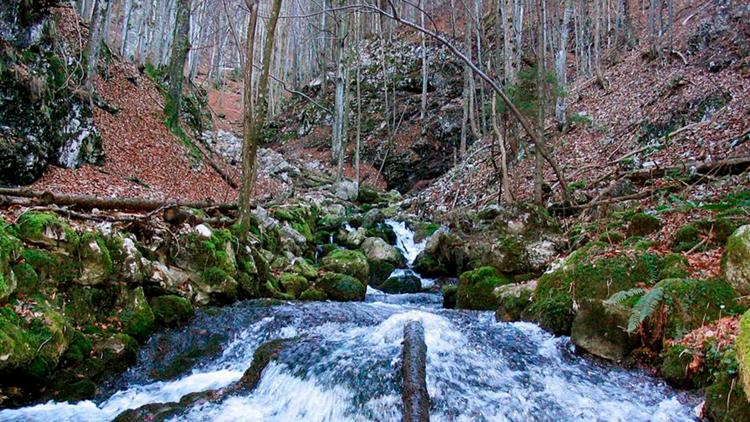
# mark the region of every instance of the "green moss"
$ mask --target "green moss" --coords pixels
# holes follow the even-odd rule
[[[740,320],[740,326],[738,335],[735,342],[735,350],[737,359],[739,366],[740,378],[742,382],[743,386],[746,391],[750,391],[750,311],[745,312]]]
[[[113,289],[105,289],[87,286],[73,285],[65,292],[65,314],[79,325],[91,324],[106,319],[113,308],[117,307],[117,290]]]
[[[0,223],[0,303],[4,303],[17,287],[17,283],[24,283],[28,284],[28,278],[26,273],[22,274],[17,274],[11,268],[12,262],[16,260],[21,250],[21,244],[19,240],[7,233],[4,224]],[[18,281],[16,280],[24,275],[24,280]]]
[[[349,275],[356,278],[362,282],[367,283],[369,276],[369,267],[366,256],[358,251],[342,249],[338,249],[331,252],[321,260],[321,268],[332,272]]]
[[[708,380],[706,373],[702,371],[695,373],[690,369],[690,365],[694,358],[693,352],[684,346],[680,345],[676,345],[668,348],[662,353],[662,363],[660,369],[662,377],[672,385],[682,388],[699,388],[705,385]]]
[[[153,378],[161,381],[173,379],[186,373],[198,363],[200,359],[210,356],[214,356],[221,352],[222,344],[227,339],[224,335],[216,333],[211,333],[205,336],[196,336],[186,349],[177,353],[163,365],[158,365],[149,373]]]
[[[656,232],[661,229],[662,223],[660,219],[650,214],[642,213],[637,213],[632,217],[628,227],[627,234],[629,236],[644,236]]]
[[[718,422],[725,422],[746,421],[750,420],[750,402],[748,402],[748,397],[736,375],[726,373],[722,373],[717,379],[715,383],[706,389],[705,402],[704,409],[707,416],[710,420]]]
[[[69,365],[74,365],[79,364],[90,357],[92,349],[92,342],[88,337],[79,331],[76,330],[73,335],[72,340],[68,349],[62,357],[62,361]]]
[[[119,319],[122,324],[122,328],[125,333],[140,341],[146,341],[154,328],[155,316],[146,298],[142,286],[135,289],[124,293],[121,299],[122,309],[118,314]]]
[[[700,232],[695,224],[688,224],[678,229],[674,236],[674,242],[673,251],[678,252],[688,251],[698,244]]]
[[[659,273],[659,280],[670,278],[683,278],[690,274],[688,259],[679,254],[671,253],[663,256],[663,267]]]
[[[217,268],[231,275],[235,274],[237,270],[236,265],[236,256],[230,256],[239,244],[238,239],[227,229],[221,229],[219,230],[212,230],[212,235],[208,238],[203,237],[195,232],[191,232],[185,235],[185,245],[180,252],[178,258],[185,261],[187,265],[193,266],[199,270],[206,270],[210,268]]]
[[[413,267],[416,272],[427,277],[439,277],[448,275],[448,271],[445,266],[432,256],[424,254],[420,254],[414,262]]]
[[[300,275],[311,281],[317,277],[318,271],[311,263],[304,259],[295,259],[292,264],[290,268],[290,272]]]
[[[39,249],[28,248],[21,253],[24,261],[32,267],[37,272],[40,282],[44,284],[65,283],[70,283],[77,279],[80,275],[80,269],[78,261],[66,254],[54,252],[50,252]]]
[[[464,309],[487,310],[495,310],[497,306],[496,298],[493,292],[496,287],[509,284],[513,281],[501,274],[493,267],[485,266],[472,271],[468,271],[460,275],[457,293],[457,307]]]
[[[456,307],[458,286],[454,285],[447,285],[442,287],[443,303],[443,308],[450,309],[455,309]]]
[[[534,295],[534,302],[528,311],[530,316],[544,327],[556,334],[568,334],[574,317],[573,303],[588,299],[605,299],[617,292],[630,289],[642,284],[649,285],[655,282],[661,267],[661,260],[657,255],[646,253],[637,254],[633,257],[628,254],[599,257],[601,253],[608,250],[608,245],[596,242],[592,242],[570,255],[562,266],[553,272],[544,274],[540,279]]]
[[[13,266],[12,270],[16,277],[17,283],[17,291],[26,294],[31,294],[39,291],[39,276],[32,266],[25,262]]]
[[[312,287],[307,289],[300,294],[299,299],[305,301],[324,301],[328,299],[326,293],[320,289]]]
[[[18,235],[23,239],[30,242],[48,243],[52,240],[45,239],[44,233],[48,231],[52,234],[52,238],[57,239],[52,243],[63,245],[70,245],[73,250],[78,244],[78,235],[70,226],[65,223],[54,214],[46,212],[26,212],[19,217],[16,224]]]
[[[349,275],[330,272],[325,274],[317,281],[316,285],[324,291],[330,299],[337,301],[360,301],[365,299],[366,289],[364,284],[357,279]]]
[[[617,244],[623,241],[625,237],[621,233],[614,231],[607,231],[600,235],[598,240],[602,242],[613,244]]]
[[[381,285],[383,282],[387,280],[391,273],[395,270],[395,266],[389,262],[383,261],[378,261],[368,260],[369,270],[369,284],[376,287]]]
[[[155,322],[160,326],[167,327],[174,327],[178,326],[192,318],[194,314],[194,310],[190,301],[182,297],[175,295],[163,295],[151,299],[150,304],[155,318]]]
[[[306,278],[300,275],[291,273],[283,273],[280,277],[280,282],[285,292],[290,295],[294,298],[299,298],[302,292],[308,289],[309,284]]]

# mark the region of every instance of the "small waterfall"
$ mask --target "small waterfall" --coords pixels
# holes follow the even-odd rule
[[[385,222],[388,226],[392,228],[397,237],[397,242],[396,246],[402,253],[406,259],[408,267],[411,267],[417,257],[424,249],[426,244],[426,240],[416,243],[414,239],[415,232],[408,228],[405,222],[387,219]]]

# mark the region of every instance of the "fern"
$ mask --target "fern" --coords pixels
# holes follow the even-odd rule
[[[627,332],[632,333],[636,331],[646,319],[650,317],[657,309],[661,303],[664,295],[664,289],[661,287],[655,287],[638,300],[631,312],[628,323]]]
[[[616,292],[605,301],[605,303],[610,304],[621,304],[631,298],[642,295],[647,291],[643,288],[633,288],[628,290]]]

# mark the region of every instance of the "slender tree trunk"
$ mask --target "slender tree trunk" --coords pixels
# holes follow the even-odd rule
[[[84,83],[84,87],[90,98],[92,98],[94,93],[93,83],[97,72],[97,66],[103,35],[103,29],[109,4],[109,0],[95,0],[92,6],[93,8],[86,51],[86,71]]]
[[[343,160],[345,153],[345,149],[346,91],[345,65],[344,61],[345,57],[345,40],[347,28],[346,29],[345,17],[337,18],[336,22],[337,34],[336,52],[337,56],[336,62],[337,66],[335,86],[334,124],[332,130],[333,145],[332,146],[332,161],[337,164],[337,170],[336,177],[340,181],[343,176]]]
[[[356,77],[357,112],[356,144],[355,149],[355,180],[359,191],[361,179],[360,166],[361,130],[362,113],[361,106],[361,89],[360,85],[361,81],[361,50],[360,46],[361,42],[361,17],[358,11],[356,15],[357,23],[357,41],[356,48],[357,54]]]
[[[244,89],[245,112],[244,116],[243,171],[239,202],[239,223],[243,230],[248,230],[252,219],[251,210],[251,201],[255,192],[257,150],[266,116],[268,86],[275,34],[282,0],[273,0],[271,15],[267,24],[263,55],[262,71],[258,87],[258,96],[257,101],[253,101],[252,97],[254,50],[255,33],[257,24],[258,6],[258,1],[244,0],[251,11],[247,29],[246,62]]]
[[[424,121],[426,116],[427,102],[428,78],[428,67],[426,45],[426,35],[422,33],[421,35],[422,65],[422,89],[421,96],[420,119],[423,133],[425,130],[425,125]],[[424,26],[425,14],[423,10],[420,14],[420,20],[421,26]],[[419,1],[420,8],[424,7],[422,0]]]
[[[121,31],[121,45],[120,52],[123,57],[127,57],[127,46],[129,34],[130,27],[130,23],[132,12],[133,7],[132,0],[124,0],[123,7],[123,21]]]
[[[181,100],[183,88],[185,63],[190,49],[189,39],[190,25],[190,0],[177,0],[174,32],[172,50],[169,66],[169,90],[168,92],[170,104],[165,109],[169,125],[179,125],[179,118],[181,107]]]
[[[556,60],[556,69],[558,82],[562,91],[558,96],[556,102],[556,107],[555,111],[559,126],[564,129],[567,125],[566,115],[565,98],[563,94],[567,88],[567,69],[566,65],[570,15],[572,12],[572,0],[566,0],[564,6],[562,25],[560,31],[560,47],[557,53]]]
[[[539,20],[537,24],[537,115],[537,121],[538,139],[544,139],[544,115],[545,79],[544,75],[545,71],[544,50],[545,50],[543,35],[543,26],[541,21],[543,18],[541,3],[546,0],[540,0],[539,5]],[[536,145],[535,151],[534,194],[534,200],[539,205],[543,205],[543,169],[544,161],[540,150],[545,145]]]

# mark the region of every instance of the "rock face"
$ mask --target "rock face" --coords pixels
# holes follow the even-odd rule
[[[29,2],[18,0],[10,0],[3,7],[4,12],[0,17],[3,38],[11,43],[0,54],[0,119],[3,123],[0,127],[0,185],[29,184],[40,177],[49,164],[71,168],[86,163],[99,164],[103,158],[100,140],[93,122],[93,114],[88,102],[79,95],[75,95],[67,82],[66,67],[76,66],[77,56],[69,58],[74,63],[64,63],[68,58],[61,56],[54,46],[60,44],[62,51],[72,51],[63,38],[58,36],[46,2]],[[24,72],[14,71],[18,68],[26,68]]]
[[[746,225],[739,228],[729,237],[726,248],[723,261],[723,266],[724,274],[727,280],[737,292],[743,295],[750,295],[750,225]]]
[[[639,343],[637,337],[629,335],[625,330],[627,326],[630,310],[620,305],[612,304],[599,300],[584,301],[580,304],[572,325],[571,334],[571,340],[575,345],[596,356],[617,362],[625,358]]]
[[[501,274],[493,267],[481,267],[481,268],[463,273],[460,277],[456,297],[456,302],[457,308],[465,309],[484,310],[494,310],[498,307],[494,293],[495,288],[505,285],[510,284],[511,280]]]

